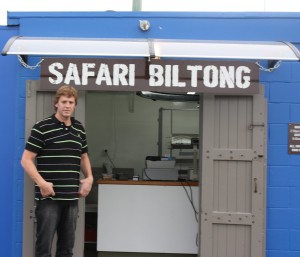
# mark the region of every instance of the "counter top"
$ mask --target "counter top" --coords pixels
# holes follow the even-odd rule
[[[102,184],[121,185],[143,185],[162,186],[198,186],[198,181],[164,181],[144,180],[140,180],[136,181],[132,180],[106,180],[100,179],[95,182],[98,184]]]

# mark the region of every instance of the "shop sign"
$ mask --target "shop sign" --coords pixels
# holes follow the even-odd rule
[[[290,123],[288,126],[288,153],[291,154],[300,154],[300,123]]]
[[[254,94],[259,92],[259,68],[254,62],[232,61],[177,60],[141,59],[127,59],[65,58],[45,58],[41,65],[41,90],[55,90],[60,86],[64,84],[71,85],[80,90],[113,91],[146,91],[169,92],[185,92],[231,94]]]

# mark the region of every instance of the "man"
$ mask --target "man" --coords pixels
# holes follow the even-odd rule
[[[31,130],[31,134],[26,144],[21,163],[25,171],[32,179],[35,183],[36,214],[37,224],[35,253],[36,251],[36,257],[47,257],[51,256],[52,243],[55,232],[57,232],[57,244],[56,257],[69,257],[73,255],[73,249],[75,238],[75,232],[78,213],[78,198],[87,196],[91,189],[93,183],[93,179],[90,162],[88,155],[88,149],[85,130],[81,123],[72,117],[74,111],[77,103],[77,93],[76,89],[70,86],[62,86],[57,90],[54,103],[55,110],[55,114],[35,124]],[[85,178],[80,180],[80,171],[83,171]]]

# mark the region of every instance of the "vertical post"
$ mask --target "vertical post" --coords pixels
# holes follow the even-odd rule
[[[132,3],[132,11],[142,11],[142,0],[133,0]]]
[[[199,223],[198,232],[198,239],[197,243],[198,247],[198,253],[197,257],[203,257],[205,256],[201,256],[200,245],[201,247],[201,238],[202,228],[201,223],[202,203],[202,177],[203,147],[203,140],[204,136],[203,131],[204,121],[203,117],[204,115],[203,111],[204,105],[203,100],[204,102],[204,95],[200,93],[199,100],[199,137],[198,158],[198,178],[199,200],[198,204],[199,208],[198,215],[198,225]]]
[[[161,108],[159,109],[158,126],[158,143],[157,141],[158,147],[158,156],[162,156],[162,147],[163,143],[162,145],[163,136],[162,133],[163,135],[163,109]]]

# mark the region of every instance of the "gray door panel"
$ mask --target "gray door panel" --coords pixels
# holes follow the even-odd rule
[[[202,108],[203,123],[202,128],[202,152],[200,196],[201,215],[200,232],[200,243],[199,256],[204,257],[262,257],[265,253],[265,185],[266,181],[265,168],[266,158],[265,154],[266,150],[266,106],[264,96],[261,94],[252,96],[225,96],[203,95]]]

